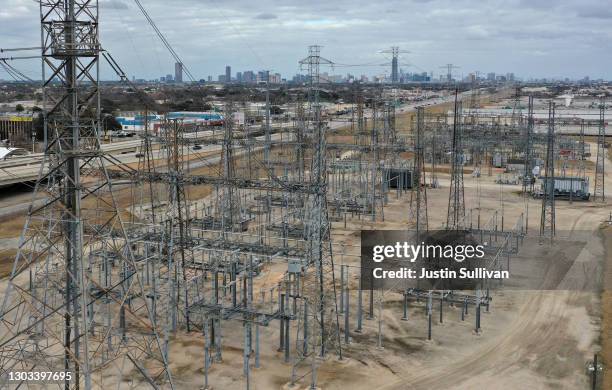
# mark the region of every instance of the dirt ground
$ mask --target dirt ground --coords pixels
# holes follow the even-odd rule
[[[607,206],[590,202],[559,202],[557,206],[557,240],[552,246],[540,244],[536,238],[527,240],[519,253],[512,261],[512,270],[521,277],[541,277],[543,290],[503,290],[494,292],[490,312],[483,312],[481,334],[474,333],[474,312],[469,312],[465,321],[461,321],[459,308],[444,306],[444,323],[438,323],[438,309],[434,306],[433,340],[428,342],[424,302],[409,304],[409,321],[402,321],[401,294],[386,293],[380,317],[376,307],[374,319],[363,318],[363,332],[355,333],[356,319],[350,318],[351,343],[343,346],[344,357],[342,361],[330,356],[319,366],[318,385],[323,389],[528,389],[587,389],[591,386],[585,368],[595,352],[599,352],[607,368],[610,363],[609,341],[610,287],[602,292],[602,283],[609,286],[609,273],[612,252],[603,243],[601,233],[610,234],[608,230],[598,228],[608,216]],[[358,227],[397,229],[409,227],[408,193],[399,198],[392,196],[385,212],[385,222],[349,221],[345,230],[343,223],[334,223],[334,246],[336,263],[349,265],[351,313],[356,313],[359,242]],[[268,328],[261,327],[261,368],[252,368],[250,386],[255,389],[286,389],[291,373],[291,363],[284,363],[282,353],[278,351],[278,324],[272,323]],[[171,344],[171,360],[177,388],[186,389],[201,387],[203,383],[203,341],[200,335],[179,333]],[[226,323],[223,329],[223,363],[213,363],[209,380],[213,389],[236,389],[247,388],[242,372],[242,326],[238,323]],[[439,174],[441,188],[428,190],[430,229],[443,225],[448,195],[448,175]],[[493,211],[501,208],[500,186],[494,183],[495,174],[480,178],[482,220],[486,221]],[[503,185],[502,190],[506,228],[511,227],[524,209],[524,199],[518,195],[518,186]],[[541,200],[529,199],[529,235],[537,238]],[[477,207],[476,180],[466,175],[466,209]],[[268,278],[279,271],[274,265],[263,272],[257,279]],[[377,348],[378,318],[382,319],[382,348]],[[307,376],[294,388],[307,389],[310,381]],[[367,310],[367,296],[364,292],[364,310]],[[560,258],[571,259],[561,263]],[[607,381],[603,388],[610,388]]]
[[[433,339],[428,341],[424,302],[410,302],[408,321],[402,321],[401,295],[392,293],[385,294],[380,312],[376,309],[374,319],[363,318],[363,332],[355,333],[356,319],[350,317],[351,343],[342,345],[345,358],[341,361],[331,356],[319,363],[318,386],[322,389],[568,389],[590,389],[590,380],[586,373],[586,364],[599,352],[605,368],[601,389],[612,390],[612,377],[609,373],[612,366],[612,226],[608,226],[609,208],[607,203],[557,201],[557,239],[553,245],[544,245],[528,240],[512,262],[514,271],[525,277],[541,277],[544,289],[494,291],[491,311],[482,313],[482,333],[473,332],[475,316],[472,310],[462,322],[459,308],[444,306],[444,323],[438,322],[438,308],[434,305]],[[469,166],[465,176],[466,209],[473,209],[474,222],[479,211],[483,225],[495,210],[503,210],[505,229],[511,228],[528,205],[528,235],[538,237],[541,200],[521,198],[519,186],[494,184],[498,171],[491,176],[484,175],[478,180],[469,176]],[[340,222],[333,223],[333,240],[336,265],[349,265],[351,313],[356,313],[359,254],[359,228],[390,229],[409,228],[409,193],[398,197],[392,192],[383,214],[385,221],[349,220],[346,227]],[[171,341],[169,362],[177,389],[197,389],[203,387],[204,342],[201,334],[178,332]],[[286,389],[291,373],[292,363],[283,363],[283,355],[278,350],[278,322],[260,328],[261,348],[261,367],[251,369],[250,389]],[[212,365],[209,380],[212,389],[245,389],[246,385],[243,369],[243,330],[241,322],[223,324],[223,361]],[[444,225],[448,202],[449,174],[442,169],[438,173],[440,188],[428,189],[429,228],[434,229]],[[21,216],[0,223],[0,272],[5,270],[12,256]],[[263,270],[255,282],[275,277],[282,271],[279,264]],[[194,199],[209,196],[211,191],[195,187],[189,194]],[[307,389],[311,379],[306,376],[294,388]],[[122,207],[131,194],[123,191],[117,198]],[[379,320],[382,327],[382,348],[377,347]],[[296,332],[294,323],[290,334],[293,338]],[[572,259],[568,262],[559,262],[565,256]],[[364,292],[364,310],[368,309]],[[335,142],[345,141],[341,136]]]

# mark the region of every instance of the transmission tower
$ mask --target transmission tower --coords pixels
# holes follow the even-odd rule
[[[327,213],[326,196],[327,174],[325,128],[321,116],[321,105],[319,99],[319,76],[321,64],[330,64],[332,62],[320,56],[320,46],[309,46],[309,55],[299,63],[307,67],[309,76],[309,107],[312,113],[313,156],[311,166],[311,182],[319,190],[308,199],[307,227],[308,231],[308,244],[307,263],[301,277],[303,296],[298,316],[297,355],[292,368],[292,382],[309,374],[299,374],[298,370],[304,363],[308,363],[311,380],[311,388],[316,388],[318,364],[330,349],[334,349],[342,356],[339,334],[339,325],[333,260],[330,237],[330,226]]]
[[[386,53],[392,55],[391,70],[391,82],[395,84],[395,83],[399,83],[400,79],[399,78],[399,53],[409,53],[409,51],[400,50],[398,46],[393,46],[389,49],[381,51],[381,53]]]
[[[226,181],[236,177],[236,172],[233,141],[234,121],[233,117],[234,113],[234,107],[232,102],[228,102],[225,107],[224,128],[224,134],[222,150],[222,155],[220,161],[220,171]],[[221,205],[220,207],[222,231],[241,231],[241,215],[240,198],[235,188],[228,186],[223,186],[221,195]]]
[[[532,169],[533,171],[533,134],[534,122],[533,113],[534,103],[533,96],[529,96],[528,101],[528,119],[527,126],[525,129],[526,133],[525,142],[524,163],[523,186],[523,193],[526,197],[528,190],[528,186],[530,186],[533,176]]]
[[[595,179],[594,196],[594,201],[605,202],[605,186],[604,182],[605,174],[605,106],[605,100],[602,96],[600,104],[599,127],[597,141],[597,153]]]
[[[464,181],[463,178],[463,157],[461,141],[461,127],[460,120],[461,102],[458,101],[458,90],[455,91],[454,115],[452,141],[452,147],[451,178],[448,207],[447,216],[447,229],[460,229],[465,216]]]
[[[111,385],[119,386],[121,376],[129,374],[134,385],[157,387],[159,382],[171,382],[166,357],[162,352],[157,331],[139,275],[141,265],[137,264],[124,228],[119,206],[115,200],[105,163],[107,159],[100,146],[99,50],[97,2],[86,0],[40,1],[45,144],[43,161],[32,199],[43,198],[43,203],[31,205],[0,312],[0,387],[4,388],[8,372],[21,371],[71,372],[63,378],[64,388],[100,388]]]
[[[177,311],[181,308],[188,332],[190,330],[189,305],[187,290],[186,258],[189,227],[189,209],[184,187],[184,151],[182,142],[184,129],[182,120],[174,119],[165,121],[163,130],[165,134],[167,164],[168,170],[168,192],[169,196],[165,222],[166,226],[165,236],[167,243],[167,259],[168,269],[172,276],[167,279],[172,285],[168,289],[170,302],[169,307],[171,330],[175,331],[177,327]]]
[[[552,240],[555,234],[555,205],[554,176],[555,154],[554,148],[555,144],[554,125],[555,127],[555,104],[550,101],[549,108],[548,129],[545,168],[545,175],[543,185],[542,205],[540,227],[540,238]]]
[[[450,63],[443,66],[440,66],[441,69],[446,69],[447,71],[446,81],[449,83],[452,83],[453,79],[453,70],[459,68],[459,66],[455,66],[454,64]]]
[[[585,124],[584,120],[581,120],[580,129],[579,140],[578,153],[577,157],[578,161],[577,172],[577,176],[580,178],[586,178],[586,171],[585,148],[585,134],[584,132],[585,128]]]
[[[417,107],[417,119],[415,147],[413,189],[411,200],[411,213],[416,220],[416,226],[417,238],[423,232],[428,231],[428,223],[426,181],[424,165],[423,129],[424,127],[424,107]]]

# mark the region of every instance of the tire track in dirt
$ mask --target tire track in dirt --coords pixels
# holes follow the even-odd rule
[[[418,373],[404,371],[395,374],[401,378],[396,382],[383,388],[388,389],[416,389],[461,388],[461,384],[487,371],[498,373],[517,367],[530,366],[529,361],[556,351],[567,341],[558,337],[567,334],[567,321],[571,314],[566,310],[569,303],[579,300],[583,293],[576,291],[537,291],[528,294],[535,294],[519,299],[522,303],[515,320],[501,338],[494,338],[462,360],[455,363],[430,367]],[[582,226],[593,232],[593,226],[598,226],[605,210],[601,209],[596,213],[590,208],[573,220],[571,232]],[[491,375],[490,383],[478,383],[483,388],[500,388],[498,383],[496,387],[495,375]],[[542,385],[546,384],[546,376],[541,375]]]

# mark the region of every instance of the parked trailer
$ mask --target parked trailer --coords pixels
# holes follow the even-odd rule
[[[590,198],[589,187],[589,180],[587,176],[586,178],[580,177],[554,177],[554,194],[555,198],[560,199],[587,200]],[[541,180],[542,181],[540,190],[535,194],[538,198],[544,195],[545,187],[552,179],[546,177],[542,177]]]

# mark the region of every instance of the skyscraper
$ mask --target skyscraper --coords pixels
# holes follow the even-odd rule
[[[225,82],[229,83],[230,81],[231,83],[231,66],[227,65],[225,69]]]
[[[242,75],[242,78],[243,82],[248,83],[253,83],[257,80],[253,71],[244,71]]]
[[[176,63],[175,64],[175,82],[180,83],[184,82],[183,81],[183,77],[182,79],[183,73],[183,64],[179,62],[178,62]]]

